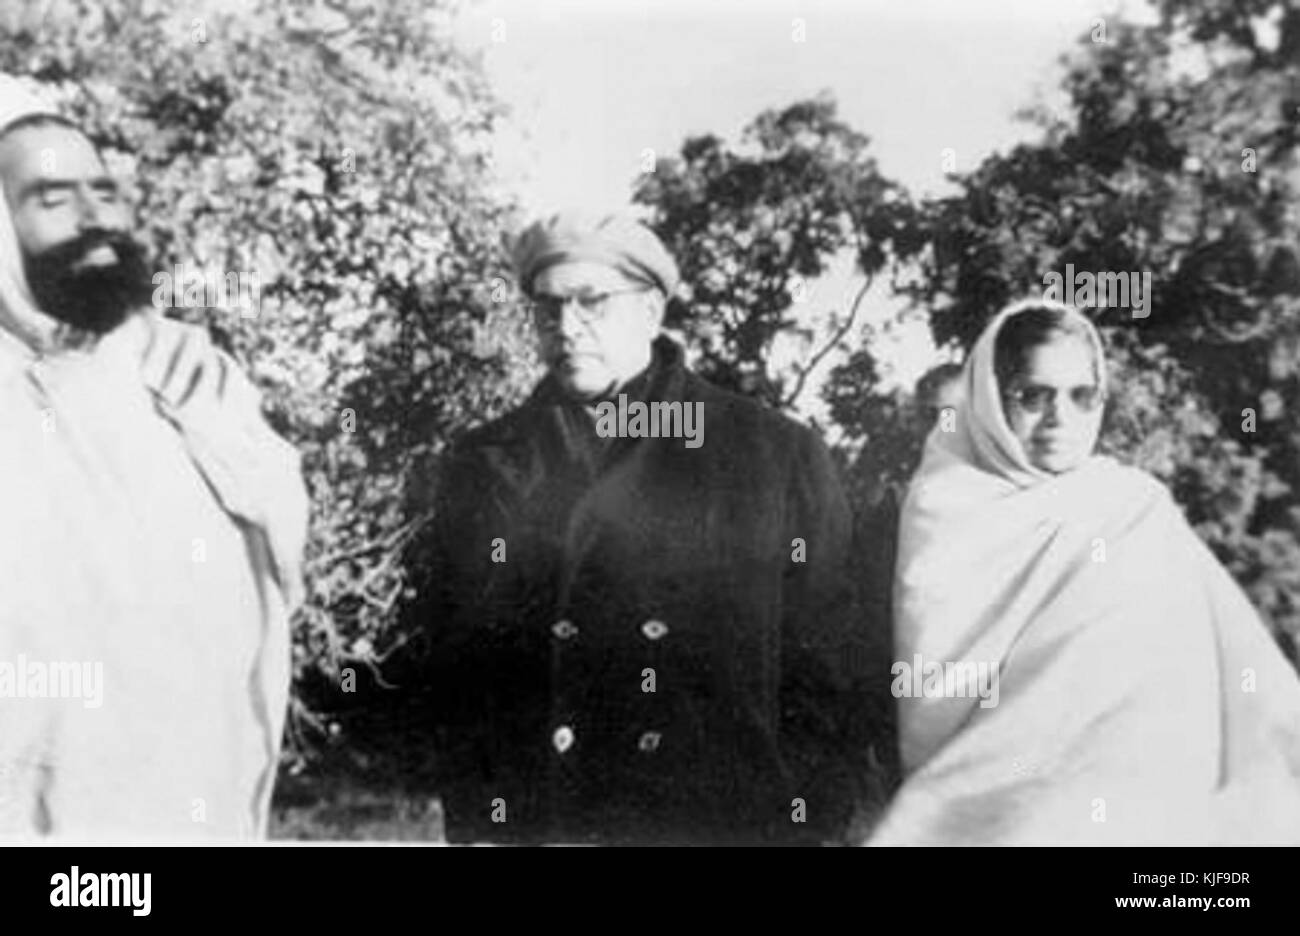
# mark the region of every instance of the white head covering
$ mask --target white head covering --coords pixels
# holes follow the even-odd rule
[[[45,115],[63,118],[56,106],[39,92],[34,83],[25,82],[11,75],[0,74],[0,132],[11,124],[31,116]]]
[[[1063,313],[1083,326],[1093,346],[1099,383],[1105,386],[1106,376],[1105,352],[1100,336],[1092,322],[1075,308],[1056,301],[1033,297],[1015,302],[1005,308],[986,326],[966,362],[962,377],[965,407],[958,418],[955,432],[945,432],[935,429],[927,441],[926,459],[945,453],[1021,487],[1031,486],[1054,475],[1032,465],[1006,420],[995,368],[997,338],[1004,324],[1012,317],[1030,308],[1044,308]]]
[[[0,193],[0,340],[6,348],[29,356],[46,350],[57,343],[67,327],[39,309],[34,301],[27,280],[7,197]],[[36,116],[47,116],[65,119],[53,104],[46,100],[28,85],[9,75],[0,74],[0,134],[17,121]]]

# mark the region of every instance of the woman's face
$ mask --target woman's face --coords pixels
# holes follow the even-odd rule
[[[1030,349],[1022,373],[1001,389],[1005,416],[1012,431],[1020,443],[1030,464],[1042,470],[1059,474],[1079,466],[1092,454],[1099,436],[1105,389],[1098,386],[1092,348],[1084,340],[1066,335],[1058,335],[1048,342]]]

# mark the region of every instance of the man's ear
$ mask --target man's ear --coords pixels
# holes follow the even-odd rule
[[[656,288],[648,291],[643,295],[648,323],[653,331],[658,332],[664,324],[666,309],[666,298]]]

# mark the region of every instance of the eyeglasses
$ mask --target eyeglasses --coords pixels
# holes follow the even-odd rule
[[[646,286],[621,290],[613,290],[595,293],[577,293],[566,296],[543,294],[534,295],[529,305],[529,309],[539,324],[554,325],[560,321],[564,308],[572,302],[577,306],[576,317],[584,324],[602,321],[607,317],[610,309],[609,300],[615,296],[642,293],[649,291]]]
[[[1033,414],[1041,413],[1058,398],[1058,388],[1043,385],[1031,384],[1011,390],[1004,397],[1026,412]],[[1082,412],[1093,412],[1104,402],[1106,396],[1103,388],[1097,385],[1081,385],[1068,388],[1063,388],[1075,408]]]

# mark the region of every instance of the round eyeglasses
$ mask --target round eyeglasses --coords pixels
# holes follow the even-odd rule
[[[1004,397],[1027,413],[1040,414],[1056,401],[1059,393],[1063,391],[1076,409],[1082,412],[1092,412],[1102,405],[1105,399],[1104,389],[1098,385],[1080,385],[1068,388],[1059,388],[1036,384],[1030,384],[1010,390]]]
[[[558,324],[565,308],[572,302],[576,307],[576,316],[584,325],[602,321],[608,316],[610,308],[610,299],[616,296],[649,292],[647,286],[627,289],[598,292],[582,292],[562,296],[543,293],[534,295],[528,305],[533,316],[539,324],[551,326]]]

